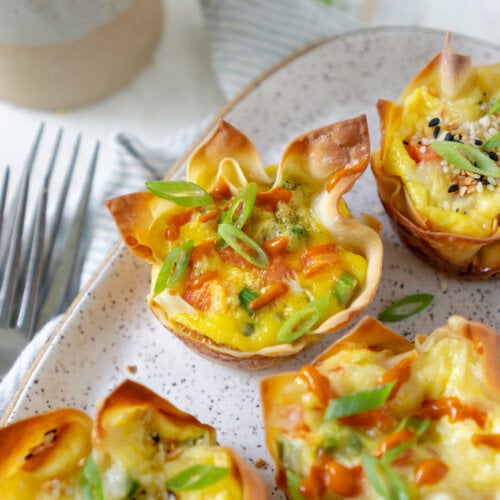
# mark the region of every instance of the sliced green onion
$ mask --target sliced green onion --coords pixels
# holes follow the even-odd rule
[[[379,314],[378,319],[385,322],[394,322],[403,320],[421,311],[429,306],[432,302],[435,296],[431,294],[414,294],[403,298],[397,301],[386,308]],[[407,306],[411,306],[409,310]]]
[[[249,262],[258,267],[263,268],[268,267],[269,263],[267,256],[261,247],[245,233],[242,230],[231,224],[225,223],[218,226],[218,235],[235,251]]]
[[[296,236],[300,239],[307,239],[309,235],[309,231],[301,226],[297,225],[291,228],[291,233]]]
[[[249,218],[254,207],[257,194],[257,185],[255,182],[251,182],[235,197],[230,207],[222,214],[220,223],[226,223],[233,224],[241,230]]]
[[[500,112],[500,99],[497,99],[488,113],[491,114],[497,113]]]
[[[404,418],[398,426],[396,432],[400,431],[404,428],[407,428],[413,432],[418,437],[422,435],[426,431],[429,426],[430,422],[430,418],[422,419],[413,416],[409,416]]]
[[[327,293],[309,302],[303,307],[290,316],[283,324],[278,331],[276,338],[278,342],[283,343],[292,342],[302,336],[313,328],[326,314],[330,301],[330,293]]]
[[[156,196],[171,201],[179,206],[192,207],[205,206],[215,204],[212,196],[203,189],[203,188],[192,182],[186,181],[146,181],[146,187]]]
[[[154,294],[157,295],[167,288],[171,287],[180,280],[186,271],[194,244],[194,240],[188,240],[181,245],[175,248],[168,254],[161,267],[155,283]]]
[[[368,455],[363,455],[362,460],[363,468],[369,483],[378,495],[379,495],[385,500],[409,500],[410,498],[408,491],[404,483],[392,467],[387,464]]]
[[[324,415],[324,421],[341,418],[376,409],[382,406],[387,400],[396,381],[392,381],[389,383],[366,390],[358,391],[335,398],[330,401]]]
[[[334,294],[337,299],[341,304],[345,305],[350,302],[355,292],[356,287],[358,283],[355,277],[348,273],[344,273],[336,282],[333,290]]]
[[[486,151],[488,151],[500,148],[500,132],[498,132],[495,134],[483,144],[482,149]]]
[[[173,491],[189,491],[203,489],[217,482],[229,473],[229,469],[225,467],[220,467],[207,464],[197,464],[182,471],[167,481],[167,488]]]
[[[128,479],[127,477],[126,488],[127,492],[126,497],[125,495],[126,500],[134,500],[139,492],[142,486],[141,485],[138,481],[134,479],[129,477]]]
[[[299,493],[299,486],[301,479],[297,474],[289,469],[288,468],[285,472],[289,496],[291,500],[305,500],[303,496]]]
[[[487,176],[496,177],[500,177],[500,168],[488,155],[483,153],[478,149],[472,146],[453,141],[433,141],[430,146],[445,160],[462,170]]]
[[[249,303],[256,298],[259,297],[259,293],[246,287],[245,287],[239,292],[238,296],[240,303],[249,315],[253,315],[253,311],[248,307]]]
[[[86,460],[79,477],[79,486],[84,500],[104,500],[104,497],[100,475],[92,456],[89,456]]]
[[[422,419],[411,416],[403,419],[398,427],[397,426],[396,432],[400,431],[404,428],[407,428],[415,434],[414,438],[400,444],[388,450],[382,455],[381,459],[385,464],[390,464],[396,460],[402,453],[416,444],[419,437],[426,431],[430,423],[430,418]]]

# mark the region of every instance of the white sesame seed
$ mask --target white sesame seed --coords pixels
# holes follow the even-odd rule
[[[443,209],[448,210],[450,209],[450,205],[449,201],[444,201],[442,207]]]
[[[460,169],[456,168],[454,168],[452,172],[453,174],[458,175],[460,173]]]
[[[419,149],[420,153],[424,154],[426,152],[426,148],[425,146],[421,146]]]
[[[498,131],[497,128],[493,127],[492,127],[488,129],[488,133],[492,136]]]
[[[441,166],[448,166],[448,162],[446,160],[442,160],[440,163]]]
[[[492,185],[496,185],[497,183],[495,179],[496,178],[491,177],[487,177],[488,183]]]
[[[461,186],[459,190],[459,195],[462,197],[466,194],[467,190],[467,186]]]
[[[488,184],[487,187],[488,190],[493,191],[494,191],[495,187],[494,185],[490,184]]]
[[[479,174],[475,173],[474,172],[473,177],[476,179],[480,179],[481,176]]]
[[[449,171],[449,167],[447,166],[443,166],[442,169],[444,173],[448,173]]]
[[[480,181],[478,184],[477,182],[476,189],[479,194],[480,193],[483,191],[483,185]]]

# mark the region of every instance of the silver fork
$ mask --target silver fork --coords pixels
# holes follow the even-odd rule
[[[18,183],[14,191],[10,188],[12,172],[8,165],[4,170],[0,186],[0,377],[41,324],[66,309],[78,291],[85,240],[83,236],[87,210],[99,152],[99,141],[95,144],[83,183],[77,189],[71,188],[71,194],[78,193],[76,207],[71,211],[67,201],[80,149],[81,137],[76,137],[58,192],[52,187],[54,174],[63,135],[62,128],[58,131],[43,178],[34,176],[34,168],[45,125],[41,124],[32,144]],[[53,208],[53,213],[49,215],[48,204]],[[35,195],[34,203],[29,203]]]

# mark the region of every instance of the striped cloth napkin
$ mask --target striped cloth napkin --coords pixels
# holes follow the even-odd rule
[[[200,0],[206,22],[206,27],[210,45],[214,73],[226,98],[231,99],[253,80],[288,55],[322,38],[354,29],[360,26],[337,10],[327,6],[319,0],[215,0]],[[162,178],[210,121],[212,117],[208,116],[154,147],[144,144],[140,138],[130,136],[125,131],[116,135],[116,161],[109,176],[110,181],[105,198],[143,189],[145,181],[152,178]],[[93,231],[92,240],[82,272],[82,285],[88,281],[111,248],[114,242],[110,235],[115,234],[118,240],[117,231],[107,211],[101,206],[93,215]],[[58,317],[44,327],[24,350],[0,384],[0,415],[2,414],[31,364],[33,359],[57,324]]]

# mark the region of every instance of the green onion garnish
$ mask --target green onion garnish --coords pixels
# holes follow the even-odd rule
[[[171,287],[180,280],[186,271],[194,244],[194,240],[188,240],[181,245],[175,248],[168,254],[161,267],[155,283],[154,294],[157,295],[167,288]]]
[[[363,455],[362,458],[363,469],[370,484],[378,495],[385,500],[409,500],[410,498],[408,491],[404,483],[394,470],[394,469],[387,464],[368,455]]]
[[[84,465],[80,473],[79,480],[80,489],[84,500],[104,500],[104,497],[100,475],[92,456],[89,456],[86,460]]]
[[[379,314],[378,319],[385,322],[394,322],[403,320],[421,311],[430,305],[434,298],[433,294],[414,294],[403,298],[390,305]],[[407,306],[411,306],[409,310]]]
[[[190,207],[195,207],[211,205],[215,204],[212,196],[203,189],[203,188],[192,182],[186,181],[146,181],[146,187],[156,196],[171,201],[179,206]]]
[[[327,293],[309,302],[303,307],[290,316],[283,324],[278,331],[276,337],[278,342],[283,343],[292,342],[302,336],[313,328],[326,314],[330,301],[330,293]]]
[[[248,306],[251,301],[258,297],[259,297],[259,293],[246,287],[245,287],[239,292],[238,296],[240,303],[249,315],[252,315],[254,311],[251,310]]]
[[[496,177],[500,177],[500,168],[488,155],[483,153],[478,149],[472,146],[453,141],[433,141],[430,146],[445,160],[462,170],[487,176]]]
[[[358,391],[335,398],[330,401],[324,415],[324,421],[341,418],[380,408],[387,400],[396,381],[392,381],[389,383],[366,390]]]
[[[299,486],[301,479],[296,473],[289,469],[285,471],[286,476],[286,480],[289,494],[291,500],[305,500],[303,496],[299,493]]]
[[[404,428],[407,428],[413,432],[417,437],[421,435],[426,431],[429,426],[430,422],[430,418],[422,419],[413,416],[409,416],[404,418],[397,427],[396,432],[400,431]]]
[[[229,469],[225,467],[220,467],[207,464],[197,464],[182,471],[167,481],[167,488],[172,491],[189,491],[203,489],[213,484],[221,479],[229,473]]]
[[[358,282],[355,277],[348,273],[344,273],[336,282],[333,290],[334,294],[337,299],[341,304],[346,305],[352,298],[355,292],[356,287]]]
[[[218,226],[218,235],[235,251],[249,262],[258,267],[263,268],[268,267],[269,263],[267,256],[260,246],[245,233],[242,230],[231,224],[225,223]]]
[[[500,99],[497,99],[488,113],[491,114],[497,113],[500,112]]]
[[[483,144],[482,148],[484,149],[482,150],[488,151],[500,148],[500,132],[498,132],[495,134]]]
[[[257,185],[255,182],[251,182],[235,197],[230,207],[222,214],[220,223],[227,223],[232,224],[241,229],[242,229],[249,217],[254,207],[257,194]]]
[[[125,495],[126,500],[134,500],[141,489],[142,488],[141,483],[134,479],[129,477],[128,479],[127,477],[126,488],[127,492],[126,497]]]
[[[430,423],[430,418],[422,419],[410,416],[403,419],[399,426],[397,427],[396,432],[400,431],[406,427],[415,434],[414,438],[404,442],[388,450],[382,455],[381,459],[385,464],[390,464],[398,458],[402,453],[416,444],[418,439],[427,429]]]

